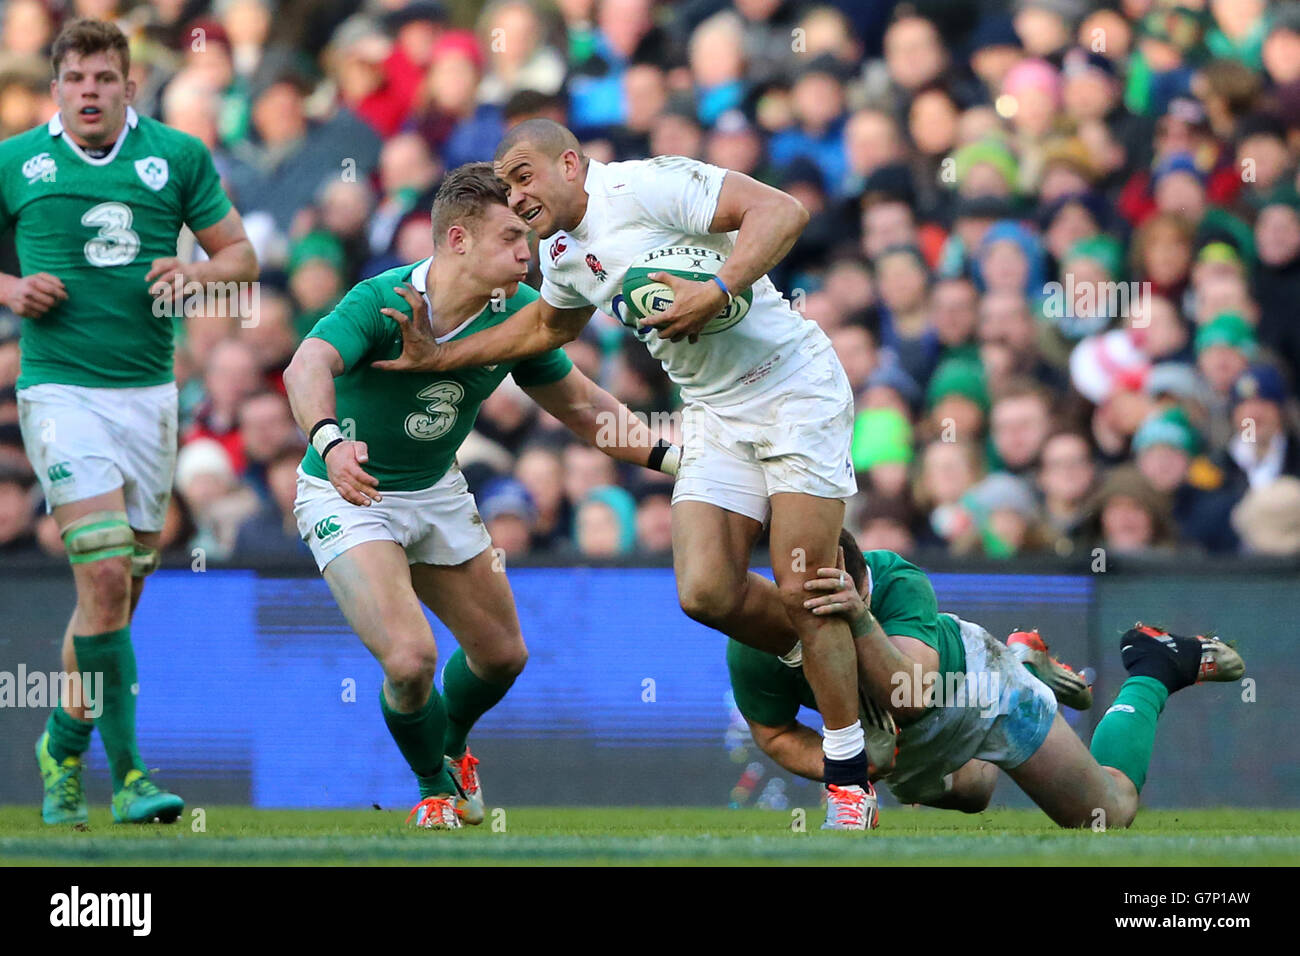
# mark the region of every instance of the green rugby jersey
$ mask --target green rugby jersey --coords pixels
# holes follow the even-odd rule
[[[886,635],[911,637],[919,640],[938,651],[940,674],[965,672],[965,656],[958,625],[952,618],[939,613],[933,587],[924,572],[894,552],[883,550],[863,551],[871,584],[870,609]],[[731,685],[737,707],[746,718],[764,726],[781,727],[794,721],[801,705],[816,710],[815,697],[802,669],[786,666],[775,656],[728,639],[727,662]]]
[[[209,154],[199,140],[128,109],[124,134],[109,154],[98,161],[83,153],[64,132],[58,113],[47,124],[0,142],[0,233],[13,227],[23,276],[46,271],[62,280],[69,297],[38,319],[23,319],[19,388],[45,383],[101,387],[132,387],[162,384],[173,380],[173,324],[170,315],[156,316],[146,277],[155,258],[174,256],[182,224],[196,231],[215,225],[231,208]]]
[[[472,428],[480,406],[509,373],[521,387],[551,384],[568,374],[573,364],[561,349],[519,361],[440,372],[395,372],[373,369],[372,361],[397,358],[402,350],[400,328],[379,310],[388,307],[410,314],[410,306],[393,288],[407,281],[423,293],[430,259],[399,267],[359,283],[308,335],[329,342],[343,358],[344,373],[335,378],[336,416],[349,437],[366,443],[369,457],[364,469],[376,479],[381,490],[406,491],[428,488],[442,478],[454,461],[456,452]],[[453,340],[496,326],[539,297],[536,291],[521,284],[516,294],[496,310],[491,303],[452,335]],[[307,474],[327,480],[325,465],[315,448],[309,448],[301,465]]]

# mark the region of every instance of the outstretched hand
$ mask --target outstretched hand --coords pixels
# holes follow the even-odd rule
[[[661,272],[654,272],[647,277],[653,281],[667,285],[673,291],[673,304],[662,312],[642,319],[639,326],[656,329],[660,338],[668,338],[675,343],[687,337],[692,344],[698,342],[700,331],[707,323],[717,317],[728,305],[727,295],[717,283],[708,280],[700,282]]]
[[[388,307],[382,308],[381,313],[397,322],[402,336],[403,351],[396,359],[374,361],[371,366],[385,371],[442,371],[440,361],[446,349],[436,341],[424,296],[408,282],[394,289],[412,309],[409,316],[400,310]]]

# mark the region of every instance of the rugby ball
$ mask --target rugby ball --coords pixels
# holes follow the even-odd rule
[[[719,272],[727,259],[722,253],[701,247],[684,245],[666,247],[650,251],[637,258],[627,269],[622,286],[622,294],[628,318],[639,328],[641,319],[667,310],[673,304],[673,291],[668,285],[648,278],[653,273],[663,272],[693,281],[707,281]],[[752,291],[747,289],[734,296],[730,305],[701,329],[703,335],[716,334],[734,326],[746,316],[752,303]]]

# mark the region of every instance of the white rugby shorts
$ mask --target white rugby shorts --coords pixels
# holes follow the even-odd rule
[[[671,501],[702,501],[765,523],[770,514],[769,497],[775,493],[792,492],[827,498],[848,499],[858,492],[850,454],[854,419],[854,397],[847,377],[830,343],[822,339],[810,360],[796,372],[751,399],[733,405],[714,407],[690,402],[683,411],[683,453]]]
[[[122,488],[131,528],[144,532],[162,531],[172,486],[177,452],[177,389],[175,383],[129,388],[105,388],[46,383],[23,388],[17,394],[24,448],[44,491],[47,510]]]
[[[299,532],[308,545],[321,571],[334,559],[359,543],[375,540],[393,541],[405,550],[409,564],[458,565],[491,547],[491,540],[461,471],[455,465],[437,482],[428,488],[412,491],[381,490],[381,500],[367,506],[355,505],[345,500],[327,480],[308,475],[299,469],[294,511]]]

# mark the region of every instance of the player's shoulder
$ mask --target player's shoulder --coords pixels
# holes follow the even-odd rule
[[[134,133],[147,142],[150,148],[166,154],[168,159],[191,159],[205,156],[208,152],[206,145],[196,137],[148,116],[137,116]]]
[[[914,567],[911,563],[899,553],[885,549],[863,550],[863,558],[869,566],[880,567],[897,567],[901,566]]]
[[[604,165],[603,187],[605,194],[614,197],[626,192],[637,194],[658,191],[677,182],[703,181],[725,171],[702,161],[679,155],[662,155],[644,159],[615,162]]]
[[[873,582],[873,592],[878,587],[886,585],[891,579],[909,575],[925,577],[925,573],[917,566],[898,553],[883,549],[863,551],[863,557]]]
[[[412,282],[413,273],[423,264],[423,260],[419,262],[403,264],[392,268],[360,281],[350,290],[345,299],[380,301],[386,303],[400,303],[404,301],[394,289],[405,283]]]
[[[618,182],[620,177],[633,177],[644,179],[682,174],[688,176],[694,172],[716,168],[701,160],[681,155],[658,155],[646,158],[613,162],[604,165],[607,178],[615,177],[611,182]]]
[[[42,124],[27,131],[15,134],[0,141],[0,164],[7,166],[15,162],[22,164],[35,157],[39,157],[42,153],[48,154],[54,139],[50,136],[47,124]]]

